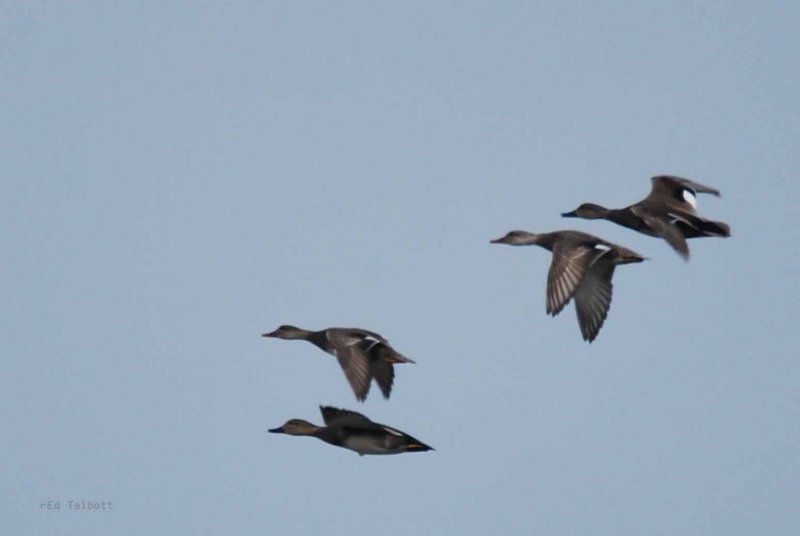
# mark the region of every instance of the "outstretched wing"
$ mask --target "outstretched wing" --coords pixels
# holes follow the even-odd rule
[[[337,408],[329,406],[320,406],[320,409],[325,425],[330,426],[334,424],[349,426],[355,426],[374,425],[375,423],[365,416],[357,412]]]
[[[553,258],[548,274],[546,312],[554,317],[568,304],[585,277],[592,263],[600,256],[606,254],[609,249],[601,246],[599,250],[588,244],[576,247],[574,243],[563,241],[557,243],[553,249]]]
[[[611,304],[613,287],[612,278],[615,266],[613,262],[603,259],[598,259],[591,267],[575,293],[576,311],[583,339],[590,342],[594,340],[599,332],[607,316]]]
[[[334,350],[334,353],[358,401],[364,401],[369,393],[371,376],[369,360],[367,355],[357,344]]]
[[[678,211],[673,211],[676,215],[668,214],[674,221],[669,221],[652,213],[651,211],[640,207],[631,207],[632,212],[642,220],[655,235],[666,240],[670,245],[677,252],[685,259],[689,260],[689,248],[683,233],[676,225]]]
[[[333,328],[326,331],[326,335],[333,348],[332,353],[336,356],[339,363],[358,400],[364,402],[369,391],[373,372],[371,363],[375,360],[372,355],[375,349],[382,348],[388,344],[387,340],[379,334],[359,328]],[[386,382],[380,386],[386,397]],[[387,388],[391,389],[391,379]]]
[[[696,193],[708,193],[720,197],[721,195],[720,191],[712,187],[687,179],[675,176],[665,175],[651,177],[651,181],[654,189],[658,187],[666,187],[672,189],[679,187],[691,189]]]
[[[371,370],[372,376],[376,381],[382,392],[384,398],[388,399],[390,395],[394,378],[394,367],[391,363],[379,358],[371,362]]]
[[[651,178],[652,185],[650,194],[645,199],[656,202],[666,202],[672,206],[676,206],[693,213],[696,206],[696,193],[708,193],[719,197],[721,194],[717,189],[686,179],[678,177],[665,175],[657,176]]]

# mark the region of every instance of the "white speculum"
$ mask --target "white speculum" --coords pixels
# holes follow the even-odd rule
[[[682,195],[685,201],[689,203],[693,208],[696,207],[696,196],[691,190],[685,189],[682,191]]]

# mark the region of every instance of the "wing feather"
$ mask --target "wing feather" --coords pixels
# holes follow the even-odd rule
[[[320,406],[320,409],[325,425],[330,426],[336,424],[353,426],[354,425],[374,425],[375,423],[365,416],[363,414],[353,411],[341,409],[330,406]]]
[[[671,247],[682,256],[685,260],[689,260],[689,248],[684,234],[679,227],[648,210],[638,207],[630,209],[646,224],[653,234],[666,240]],[[673,211],[670,217],[674,218],[678,211]]]
[[[576,310],[583,339],[591,342],[596,338],[607,316],[611,304],[613,287],[612,278],[615,266],[611,261],[599,258],[592,266],[575,294]]]
[[[335,351],[336,357],[345,375],[353,390],[357,400],[361,401],[365,400],[369,391],[371,377],[369,360],[367,355],[357,346],[348,346]]]
[[[568,304],[583,281],[590,266],[597,259],[608,251],[595,249],[591,244],[576,247],[575,243],[559,242],[553,247],[553,258],[548,275],[546,309],[548,314],[555,316]]]

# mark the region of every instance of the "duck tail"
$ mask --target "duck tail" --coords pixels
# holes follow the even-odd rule
[[[702,222],[701,231],[707,236],[730,237],[730,227],[726,223],[707,220]]]
[[[378,357],[380,361],[392,364],[399,363],[410,363],[415,364],[416,362],[411,359],[406,357],[387,345],[380,345],[378,353]]]
[[[415,364],[416,362],[414,360],[410,359],[395,351],[396,352],[391,352],[386,354],[385,358],[387,362],[394,363],[410,363]]]

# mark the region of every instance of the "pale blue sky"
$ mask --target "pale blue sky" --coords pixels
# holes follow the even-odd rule
[[[6,534],[347,534],[747,535],[800,533],[800,363],[797,357],[800,165],[800,6],[784,2],[628,2],[222,3],[5,2],[0,10],[0,156],[4,169],[0,202],[2,321],[0,516]],[[539,232],[575,227],[632,248],[653,260],[618,269],[610,316],[594,345],[581,341],[572,305],[555,319],[545,315],[544,287],[550,255],[542,249],[493,246],[488,241],[516,228]],[[684,175],[721,189],[723,198],[699,197],[700,214],[731,224],[732,238],[694,240],[688,265],[664,243],[612,224],[559,218],[585,200],[620,207],[646,195],[651,174]],[[260,334],[286,322],[304,327],[357,326],[377,331],[419,364],[398,367],[393,398],[356,402],[334,359],[305,343],[261,339]],[[437,452],[364,458],[316,440],[267,434],[291,416],[319,422],[319,403],[353,409],[417,436]],[[113,501],[113,512],[66,511],[67,500]],[[60,512],[39,508],[47,500],[62,501]]]

